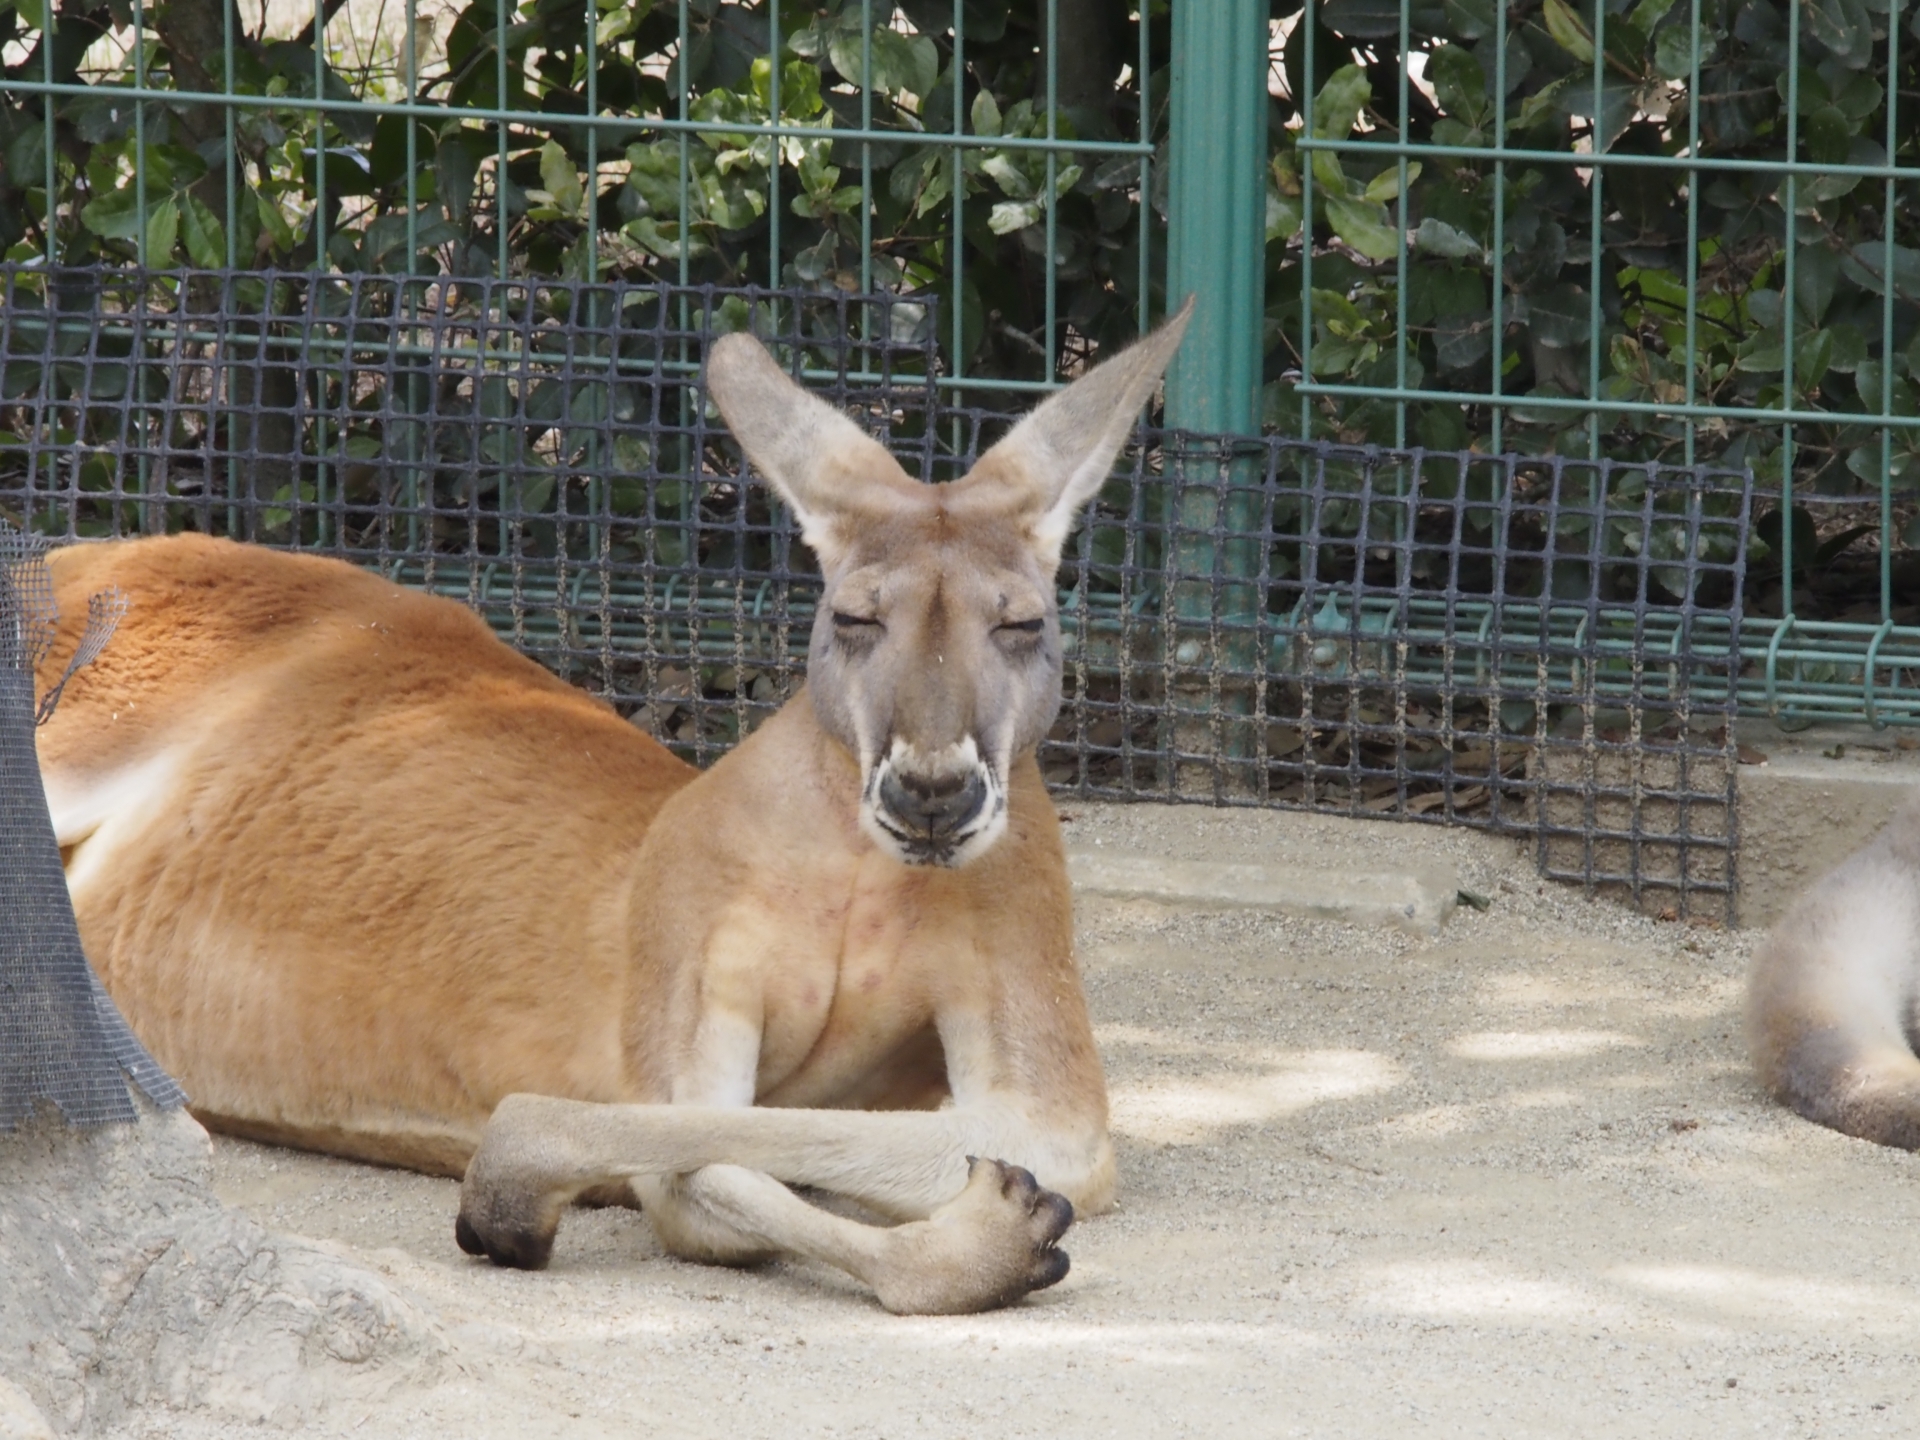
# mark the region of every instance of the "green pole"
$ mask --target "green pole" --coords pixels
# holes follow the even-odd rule
[[[1173,0],[1170,96],[1168,310],[1194,296],[1195,314],[1166,380],[1166,422],[1172,428],[1245,435],[1258,434],[1264,300],[1265,182],[1269,5],[1263,0]],[[1177,753],[1252,763],[1172,765],[1166,779],[1178,790],[1212,789],[1214,799],[1260,790],[1255,623],[1262,606],[1256,583],[1264,547],[1252,537],[1258,478],[1248,462],[1175,461],[1172,514],[1173,591],[1166,663],[1174,747]]]
[[[1267,134],[1268,5],[1261,0],[1173,0],[1172,21],[1167,310],[1175,310],[1189,293],[1197,298],[1195,316],[1168,375],[1166,415],[1169,426],[1212,432],[1258,434],[1264,296],[1265,165]]]

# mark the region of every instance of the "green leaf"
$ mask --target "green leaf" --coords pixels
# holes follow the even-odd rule
[[[1397,164],[1380,172],[1365,188],[1363,198],[1368,201],[1383,204],[1399,196],[1401,185]],[[1406,183],[1411,186],[1418,179],[1422,168],[1418,161],[1407,164]]]
[[[1399,0],[1328,0],[1320,12],[1320,22],[1335,33],[1345,37],[1374,39],[1399,36],[1401,8]]]
[[[1561,98],[1577,77],[1569,75],[1555,81],[1528,97],[1523,103],[1514,123],[1516,129],[1528,129],[1552,119],[1560,113]]]
[[[1800,393],[1809,392],[1818,387],[1828,371],[1834,347],[1834,337],[1830,330],[1821,329],[1802,336],[1794,350],[1795,367],[1794,382]]]
[[[1860,68],[1871,55],[1872,31],[1871,16],[1859,0],[1804,0],[1802,11],[1806,29],[1845,63],[1860,58],[1861,64],[1850,64],[1850,68]]]
[[[1868,74],[1853,75],[1833,98],[1833,104],[1851,120],[1857,122],[1864,121],[1879,111],[1885,97],[1885,90],[1878,80]]]
[[[820,71],[814,66],[799,62],[789,62],[782,68],[782,112],[790,118],[810,119],[818,115],[824,107],[820,86]]]
[[[584,214],[584,189],[573,161],[556,141],[549,140],[543,145],[540,156],[540,171],[543,188],[557,210],[568,217]]]
[[[829,57],[834,67],[850,84],[861,85],[864,65],[871,63],[870,82],[873,90],[890,93],[906,91],[925,98],[938,78],[939,62],[937,50],[929,36],[907,36],[890,28],[876,28],[864,46],[859,30],[839,31],[829,41]]]
[[[1654,66],[1657,74],[1663,79],[1685,81],[1691,78],[1694,56],[1690,26],[1670,25],[1656,33],[1654,44]],[[1712,44],[1704,32],[1701,38],[1703,52]],[[1700,59],[1703,67],[1708,56],[1702,53]]]
[[[630,9],[623,7],[600,15],[597,24],[596,44],[603,48],[630,34],[634,21],[634,12]]]
[[[1868,342],[1861,326],[1837,321],[1828,327],[1833,339],[1833,345],[1828,364],[1829,372],[1852,374],[1867,360]]]
[[[1448,115],[1477,123],[1487,108],[1485,76],[1477,59],[1464,46],[1449,44],[1435,48],[1429,59],[1427,73],[1442,107]]]
[[[86,227],[104,238],[117,239],[133,239],[138,235],[140,223],[135,187],[130,185],[92,200],[81,210],[81,218]]]
[[[1453,35],[1465,41],[1477,40],[1493,31],[1497,24],[1494,0],[1444,0],[1443,7]]]
[[[1371,99],[1371,87],[1365,68],[1351,64],[1334,71],[1314,100],[1314,135],[1322,139],[1344,139],[1352,132],[1359,115]]]
[[[1833,300],[1840,275],[1840,258],[1836,252],[1823,246],[1807,246],[1800,249],[1796,257],[1795,278],[1796,309],[1807,323],[1817,326],[1822,322]]]
[[[981,136],[997,138],[1002,134],[1002,116],[996,101],[990,91],[983,87],[976,96],[971,107],[971,121],[973,133]]]
[[[1876,240],[1854,244],[1840,260],[1842,274],[1872,294],[1883,294],[1887,247],[1884,242]],[[1894,245],[1892,269],[1896,296],[1905,299],[1920,298],[1920,252],[1904,246]]]
[[[28,28],[36,30],[43,30],[45,26],[45,12],[41,0],[13,0],[13,6],[22,23]]]
[[[1329,222],[1337,235],[1355,250],[1372,261],[1383,261],[1397,256],[1400,234],[1391,224],[1384,205],[1354,201],[1339,197],[1328,197],[1325,203]]]
[[[1673,7],[1675,0],[1640,0],[1639,4],[1635,6],[1630,16],[1631,22],[1643,35],[1650,34],[1660,21]]]
[[[1441,371],[1457,371],[1467,369],[1485,359],[1491,352],[1491,324],[1488,315],[1449,317],[1437,324],[1435,332],[1435,356]]]
[[[438,144],[436,156],[436,195],[450,217],[457,221],[464,221],[470,210],[482,158],[487,152],[486,137],[479,131],[461,129],[444,136]]]
[[[210,208],[193,195],[185,195],[180,210],[180,231],[188,255],[194,265],[209,269],[220,268],[227,263],[225,231],[223,225]]]
[[[1591,314],[1590,297],[1583,288],[1561,280],[1528,297],[1528,323],[1534,337],[1541,344],[1556,348],[1572,348],[1585,344],[1591,333]]]
[[[1006,152],[995,152],[982,162],[980,170],[995,181],[1003,193],[1015,200],[1027,200],[1034,196],[1036,187],[1015,158]]]
[[[625,151],[630,167],[627,185],[643,202],[648,214],[668,219],[678,215],[681,195],[677,146],[672,142],[658,141],[630,145]]]
[[[1270,186],[1266,195],[1265,238],[1268,243],[1278,240],[1289,240],[1300,233],[1302,221],[1302,208],[1298,199],[1281,195]]]
[[[1004,235],[1024,229],[1036,223],[1041,218],[1040,204],[1030,201],[1003,201],[994,205],[989,217],[989,228],[995,235]]]
[[[1591,64],[1594,58],[1594,50],[1590,33],[1563,0],[1543,0],[1542,14],[1547,29],[1554,42],[1581,64]]]
[[[1843,112],[1833,105],[1823,105],[1814,110],[1806,119],[1802,132],[1809,159],[1822,164],[1841,164],[1846,162],[1853,134],[1853,126]]]
[[[274,249],[284,254],[292,250],[295,244],[295,234],[276,202],[260,192],[254,191],[254,197],[262,226],[271,239]]]
[[[177,201],[170,197],[149,212],[146,238],[146,264],[157,267],[167,265],[171,261],[179,228],[180,213]]]
[[[1452,225],[1429,216],[1422,220],[1413,237],[1417,250],[1450,258],[1478,258],[1484,253],[1481,245],[1470,236]]]
[[[1353,188],[1345,175],[1339,157],[1330,151],[1314,150],[1311,154],[1311,172],[1326,196],[1353,197]]]
[[[1776,329],[1766,329],[1756,333],[1740,343],[1735,350],[1735,368],[1742,372],[1762,374],[1778,374],[1784,370],[1784,347],[1781,333]]]

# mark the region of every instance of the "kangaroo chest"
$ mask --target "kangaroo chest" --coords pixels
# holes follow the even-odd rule
[[[913,1103],[939,1069],[938,1043],[929,1044],[940,981],[971,943],[965,924],[944,905],[939,873],[911,870],[874,855],[817,873],[771,881],[734,907],[709,939],[703,969],[701,1033],[722,1036],[729,1027],[712,1023],[716,1013],[730,1012],[755,1030],[753,1094],[762,1103],[805,1105]],[[744,1043],[731,1064],[746,1062]]]

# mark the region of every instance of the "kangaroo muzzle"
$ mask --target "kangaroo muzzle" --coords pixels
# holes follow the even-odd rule
[[[905,863],[917,865],[961,866],[991,847],[1005,829],[1005,788],[970,739],[930,757],[923,757],[898,740],[870,772],[862,807],[862,819],[871,834]]]

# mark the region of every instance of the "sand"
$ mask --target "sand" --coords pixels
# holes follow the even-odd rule
[[[263,1226],[332,1245],[437,1319],[449,1359],[371,1400],[347,1387],[297,1420],[302,1435],[516,1437],[1427,1436],[1766,1436],[1912,1434],[1920,1424],[1920,1159],[1823,1131],[1767,1103],[1747,1074],[1739,1025],[1741,975],[1753,935],[1662,922],[1537,880],[1526,857],[1487,836],[1347,821],[1341,843],[1392,860],[1453,863],[1489,909],[1461,908],[1440,935],[1093,898],[1078,910],[1085,979],[1109,1073],[1122,1179],[1121,1209],[1073,1228],[1067,1281],[1006,1311],[968,1318],[892,1318],[842,1276],[802,1263],[737,1273],[666,1258],[636,1212],[573,1211],[547,1273],[503,1272],[460,1255],[452,1241],[455,1183],[218,1139],[214,1189]],[[1295,835],[1284,815],[1068,806],[1073,843],[1239,861]],[[221,1411],[150,1408],[104,1434],[191,1440],[262,1433]]]

